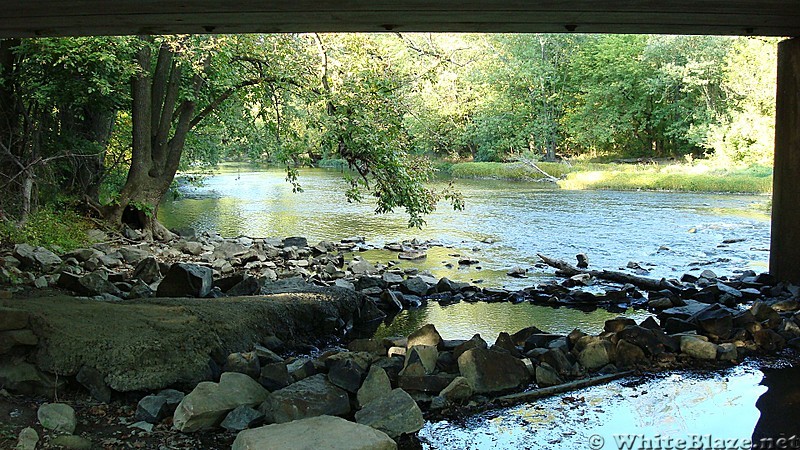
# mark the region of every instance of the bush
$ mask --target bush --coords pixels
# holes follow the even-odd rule
[[[45,247],[57,253],[67,252],[88,245],[87,231],[91,228],[90,222],[84,217],[72,210],[58,211],[52,208],[44,208],[31,214],[25,225],[20,228],[15,222],[9,221],[0,222],[0,242],[7,245],[11,245],[19,243],[27,243],[31,245]]]

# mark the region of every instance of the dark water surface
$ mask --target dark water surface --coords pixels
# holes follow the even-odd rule
[[[579,252],[587,253],[594,268],[618,269],[633,261],[648,269],[651,277],[680,277],[681,273],[710,269],[723,276],[742,269],[767,270],[769,238],[768,197],[712,194],[553,190],[522,183],[487,180],[459,181],[457,186],[465,196],[467,210],[457,213],[443,205],[428,218],[428,226],[421,230],[409,229],[404,214],[375,215],[371,204],[346,204],[339,172],[328,170],[305,170],[301,172],[302,193],[292,193],[282,170],[246,171],[239,169],[208,178],[201,188],[183,188],[185,198],[163,204],[158,217],[168,227],[189,226],[227,236],[275,237],[306,236],[310,242],[339,239],[357,235],[379,248],[385,243],[415,238],[436,240],[446,245],[429,250],[427,260],[401,263],[431,271],[435,275],[463,281],[483,280],[484,285],[517,289],[551,279],[552,270],[534,267],[537,253],[570,260]],[[461,423],[428,422],[419,435],[426,448],[447,449],[525,448],[572,449],[620,448],[614,435],[639,434],[655,449],[659,437],[690,439],[695,435],[710,435],[714,438],[741,439],[785,433],[799,422],[800,392],[796,387],[800,372],[791,368],[762,370],[755,362],[727,370],[710,373],[681,372],[663,375],[642,382],[627,380],[474,416]],[[462,303],[443,307],[435,303],[415,311],[405,311],[378,331],[378,336],[405,335],[427,323],[434,323],[445,339],[466,339],[479,332],[490,343],[501,331],[514,332],[531,324],[553,333],[567,333],[576,327],[588,333],[599,333],[605,321],[618,315],[601,310],[585,312],[523,304]],[[374,263],[396,259],[396,253],[375,249],[360,254]],[[530,269],[530,279],[511,279],[504,274],[515,265]],[[461,255],[480,260],[479,265],[459,268],[457,262]],[[624,314],[642,321],[648,313],[630,310]]]

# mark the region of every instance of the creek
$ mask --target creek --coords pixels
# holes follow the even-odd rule
[[[399,265],[427,270],[436,276],[515,290],[553,279],[552,269],[538,265],[537,253],[572,261],[576,253],[586,253],[593,268],[625,269],[630,261],[641,267],[640,274],[651,277],[679,278],[683,274],[710,269],[722,276],[743,270],[766,271],[770,236],[769,197],[697,193],[593,191],[565,191],[530,183],[489,180],[458,180],[455,185],[465,197],[465,211],[453,211],[444,203],[428,218],[424,229],[409,229],[402,211],[376,216],[373,204],[346,203],[341,173],[335,170],[307,169],[299,173],[303,192],[295,193],[280,169],[255,170],[230,166],[198,186],[182,185],[180,199],[163,202],[157,217],[169,228],[189,227],[226,236],[276,237],[305,236],[312,243],[362,235],[373,247],[359,254],[370,261],[387,263],[398,255],[381,248],[387,243],[413,239],[437,241],[443,245],[431,248],[423,261],[402,261]],[[635,382],[624,380],[537,402],[477,415],[460,422],[428,422],[419,437],[428,448],[617,448],[614,435],[629,433],[690,438],[692,434],[710,434],[715,438],[750,438],[758,422],[762,429],[778,422],[786,402],[762,402],[760,414],[756,402],[764,392],[762,364],[752,362],[729,370],[710,373],[674,373]],[[514,332],[531,324],[552,333],[567,333],[575,327],[592,334],[601,331],[604,321],[617,316],[601,309],[590,312],[511,303],[460,303],[443,307],[434,302],[415,311],[404,311],[377,331],[379,336],[406,335],[423,324],[434,323],[445,339],[467,339],[477,332],[491,343],[501,331]],[[528,278],[510,278],[505,273],[513,267],[528,268]],[[797,377],[792,368],[773,371],[773,378]],[[641,321],[649,313],[630,310],[624,314]],[[605,438],[602,446],[590,447],[592,434]],[[468,257],[479,263],[459,266],[458,259]],[[787,389],[778,387],[771,397],[783,398]]]

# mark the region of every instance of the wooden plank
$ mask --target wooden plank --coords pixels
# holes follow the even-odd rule
[[[781,281],[800,282],[800,37],[779,43],[778,49],[778,66],[773,186],[770,272]]]
[[[496,401],[500,404],[506,406],[521,403],[528,402],[542,398],[580,389],[607,383],[611,381],[631,375],[634,371],[627,371],[623,372],[578,380],[562,384],[525,392],[511,394],[496,398]]]

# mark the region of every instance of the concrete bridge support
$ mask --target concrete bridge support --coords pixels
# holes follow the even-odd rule
[[[800,37],[780,42],[778,50],[778,73],[777,82],[775,142],[771,242],[770,272],[780,280],[800,283]]]

